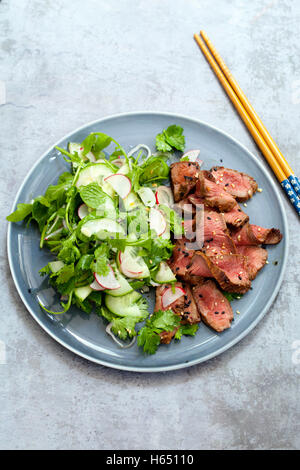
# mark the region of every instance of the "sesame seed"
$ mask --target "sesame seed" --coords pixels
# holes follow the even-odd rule
[[[235,313],[240,314],[240,311],[238,310],[235,311],[237,312]]]
[[[263,190],[262,188],[258,188],[257,191],[261,193]]]
[[[266,261],[266,264],[269,264],[269,261]]]
[[[245,206],[243,207],[247,207],[247,204],[246,203],[242,204]]]
[[[235,188],[235,184],[233,183],[230,185],[234,188]]]

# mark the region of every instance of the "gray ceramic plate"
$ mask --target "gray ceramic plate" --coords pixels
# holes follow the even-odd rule
[[[102,119],[82,127],[59,141],[56,145],[65,147],[69,141],[81,142],[89,132],[101,131],[114,137],[127,151],[139,143],[145,143],[154,150],[155,135],[171,124],[178,124],[184,128],[187,149],[201,148],[201,157],[205,163],[204,168],[209,168],[216,163],[232,168],[247,172],[256,179],[263,192],[255,195],[245,209],[253,223],[267,227],[278,227],[285,237],[280,244],[269,248],[269,264],[262,270],[253,283],[253,289],[241,299],[233,302],[234,311],[238,310],[242,313],[236,316],[230,329],[219,335],[201,323],[196,337],[185,337],[179,342],[161,346],[155,355],[146,357],[136,345],[130,349],[122,350],[106,335],[104,321],[95,315],[87,315],[73,307],[68,313],[58,316],[47,315],[38,305],[38,300],[44,305],[51,305],[56,298],[53,289],[49,287],[47,281],[39,276],[38,270],[53,258],[47,251],[39,249],[39,231],[33,226],[27,228],[21,223],[8,225],[8,254],[12,275],[19,294],[28,310],[36,321],[56,340],[70,350],[90,360],[113,368],[144,372],[163,371],[182,368],[205,361],[228,349],[248,334],[263,317],[270,307],[277,294],[281,284],[287,259],[288,234],[286,217],[279,193],[279,185],[275,184],[261,164],[248,150],[227,134],[200,121],[183,116],[173,114],[150,112],[141,112],[118,115]],[[41,157],[25,179],[17,195],[13,208],[20,202],[28,202],[38,195],[43,193],[49,184],[55,184],[59,174],[66,169],[67,164],[53,147]],[[150,296],[150,305],[153,306],[153,292]],[[272,263],[278,261],[277,265]]]

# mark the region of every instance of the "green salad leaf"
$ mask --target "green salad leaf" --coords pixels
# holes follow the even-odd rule
[[[183,134],[183,128],[179,126],[175,125],[171,125],[165,130],[160,134],[156,135],[156,144],[157,150],[164,152],[168,152],[173,150],[177,150],[184,151],[185,145],[185,138]]]

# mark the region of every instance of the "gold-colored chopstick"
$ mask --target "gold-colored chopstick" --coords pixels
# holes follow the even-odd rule
[[[292,181],[288,178],[294,176],[290,173],[286,174],[280,163],[272,152],[270,148],[252,119],[244,107],[240,99],[216,61],[204,42],[197,33],[193,36],[212,68],[223,87],[231,100],[252,136],[268,162],[273,171],[300,216],[300,202],[294,189],[290,187]],[[222,60],[219,55],[218,53],[218,60]],[[243,95],[249,104],[251,106],[244,94]],[[285,166],[285,170],[287,171],[288,166]],[[286,188],[286,184],[289,186]],[[221,62],[225,65],[223,61]]]

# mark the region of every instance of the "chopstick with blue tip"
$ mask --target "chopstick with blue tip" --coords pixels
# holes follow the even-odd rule
[[[290,201],[298,214],[300,216],[300,200],[298,196],[300,193],[300,183],[298,178],[294,175],[293,171],[281,153],[276,144],[268,132],[230,72],[205,33],[201,30],[201,35],[205,40],[205,44],[198,34],[193,35],[196,41],[212,68],[220,82],[258,146],[268,162]]]

